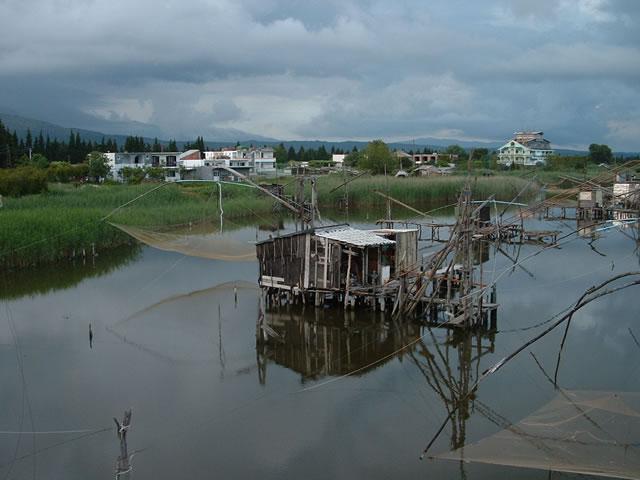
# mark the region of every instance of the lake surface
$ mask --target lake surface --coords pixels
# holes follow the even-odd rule
[[[497,278],[498,331],[480,337],[459,335],[410,323],[397,324],[379,314],[284,306],[267,312],[267,320],[285,341],[256,346],[256,326],[259,314],[256,263],[209,260],[146,247],[102,256],[86,263],[3,275],[0,310],[0,475],[4,478],[113,478],[120,447],[112,417],[121,419],[126,408],[133,411],[127,439],[133,467],[123,478],[150,479],[187,478],[367,478],[372,479],[407,478],[548,479],[547,471],[418,458],[446,416],[447,410],[475,380],[479,374],[545,328],[531,328],[573,304],[585,289],[615,274],[640,269],[636,230],[614,228],[601,232],[597,240],[572,236],[560,248],[550,249],[509,271],[510,261],[491,246],[489,260],[483,264],[485,279]],[[561,362],[559,384],[569,390],[637,391],[640,385],[640,350],[629,331],[640,337],[639,308],[640,287],[633,287],[590,304],[575,316]],[[433,454],[479,440],[531,414],[558,394],[528,352],[533,352],[546,371],[552,375],[562,334],[560,327],[482,383],[432,447]],[[527,228],[573,230],[575,225],[531,219]],[[524,258],[540,246],[501,246],[510,256]],[[243,243],[256,240],[256,227],[244,227],[230,234]],[[438,248],[425,244],[425,253]],[[498,415],[488,419],[487,408]]]

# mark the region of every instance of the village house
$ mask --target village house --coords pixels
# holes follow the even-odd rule
[[[122,170],[125,168],[160,168],[165,171],[165,181],[175,181],[180,179],[180,171],[181,167],[184,162],[197,161],[200,157],[200,151],[195,149],[184,152],[111,152],[105,153],[112,177],[117,180],[122,180]]]
[[[209,170],[213,177],[226,177],[230,174],[221,169],[215,167],[225,167],[230,168],[246,176],[274,176],[276,173],[276,160],[274,154],[274,150],[270,147],[255,147],[250,148],[240,147],[227,147],[219,150],[207,151],[203,152],[203,158],[199,165],[184,165],[188,168],[200,167],[199,172],[203,168]]]
[[[144,168],[149,167],[162,168],[165,172],[165,181],[174,181],[186,179],[195,180],[217,180],[222,179],[235,180],[234,175],[217,167],[222,166],[233,169],[247,176],[273,176],[276,172],[276,162],[273,149],[269,147],[250,148],[238,147],[231,147],[218,150],[201,152],[197,148],[183,152],[122,152],[106,153],[112,176],[118,180],[122,180],[122,169],[127,168]]]
[[[543,131],[536,131],[532,132],[524,131],[515,133],[513,139],[498,149],[498,163],[507,166],[515,165],[534,166],[545,165],[548,157],[554,153],[549,141],[543,138]]]
[[[406,164],[407,161],[413,161],[412,157],[413,156],[409,154],[402,150],[397,150],[393,152],[393,153],[395,157],[401,165],[404,163]]]
[[[344,160],[347,155],[348,154],[332,154],[332,162],[338,167],[342,167],[344,162]]]
[[[454,163],[458,161],[459,157],[457,154],[452,154],[444,153],[435,152],[431,153],[416,153],[412,155],[412,159],[417,166],[429,164],[436,164],[440,162]]]

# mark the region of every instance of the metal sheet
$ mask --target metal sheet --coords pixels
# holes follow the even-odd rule
[[[355,229],[351,227],[335,227],[337,228],[316,229],[315,235],[322,238],[326,238],[332,240],[351,245],[363,247],[369,246],[390,245],[395,244],[395,242],[375,234],[369,231]]]

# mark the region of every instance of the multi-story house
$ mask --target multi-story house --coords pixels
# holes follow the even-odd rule
[[[276,172],[276,160],[274,156],[274,151],[271,147],[249,148],[235,147],[237,148],[224,148],[220,150],[210,151],[204,152],[204,159],[200,166],[209,167],[224,166],[235,170],[244,175],[251,176],[251,175],[264,176],[274,175]]]
[[[534,166],[546,164],[546,159],[554,153],[549,141],[544,139],[542,130],[534,132],[516,132],[511,140],[498,149],[498,163],[506,166],[517,165]]]
[[[175,181],[180,179],[180,169],[184,162],[190,162],[200,160],[200,154],[199,150],[189,150],[185,152],[113,152],[105,153],[110,169],[112,177],[117,180],[122,180],[122,175],[121,173],[124,168],[139,168],[152,167],[164,169],[166,181]]]
[[[174,181],[184,179],[215,179],[224,178],[230,180],[238,180],[232,174],[218,167],[224,166],[247,176],[270,176],[276,174],[276,162],[273,149],[268,147],[258,148],[239,148],[225,148],[218,150],[201,152],[195,149],[184,152],[119,152],[106,154],[113,178],[122,181],[122,171],[125,167],[134,168],[156,167],[165,170],[165,181]]]

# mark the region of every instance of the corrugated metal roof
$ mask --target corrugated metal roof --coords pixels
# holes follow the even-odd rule
[[[414,232],[418,232],[418,229],[414,228],[407,228],[403,229],[395,228],[391,229],[387,228],[381,228],[377,229],[370,230],[368,231],[377,235],[390,235],[400,233]]]
[[[316,236],[337,241],[351,245],[363,247],[369,246],[390,245],[396,242],[375,234],[369,231],[355,229],[348,226],[341,226],[330,228],[318,229],[314,232]]]

